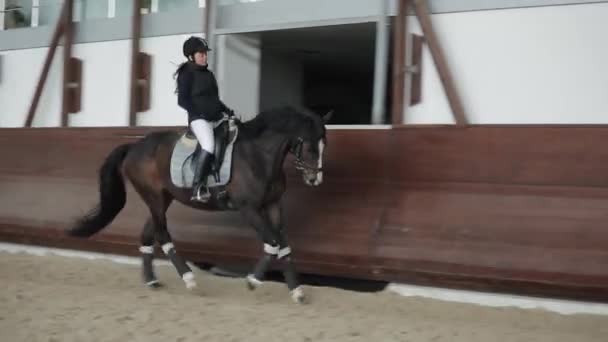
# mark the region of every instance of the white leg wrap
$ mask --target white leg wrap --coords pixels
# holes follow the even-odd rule
[[[278,258],[281,259],[291,254],[291,249],[288,245],[287,247],[280,249],[278,253]]]
[[[262,281],[257,279],[253,274],[249,274],[247,277],[247,281],[255,287],[258,287],[262,285],[263,283]]]
[[[162,245],[162,249],[165,254],[168,254],[170,250],[174,248],[174,246],[172,242],[169,242]]]
[[[265,253],[272,255],[277,255],[279,252],[279,246],[272,246],[268,244],[264,244],[264,249]]]
[[[319,146],[319,151],[318,168],[321,169],[322,169],[323,161],[323,153],[325,146],[324,142],[321,140],[320,139],[318,144]],[[323,172],[321,171],[317,173],[317,178],[316,180],[319,185],[323,180]]]
[[[297,303],[301,303],[304,299],[304,294],[302,289],[300,288],[302,287],[297,287],[291,291],[291,296],[293,301]]]
[[[187,272],[183,274],[182,278],[185,283],[187,288],[190,289],[196,287],[196,283],[194,280],[194,276],[192,272]]]
[[[154,252],[154,246],[141,246],[140,245],[139,250],[142,254],[153,254]]]
[[[152,285],[161,283],[159,281],[155,279],[155,280],[150,281],[146,283],[147,286],[151,286]]]

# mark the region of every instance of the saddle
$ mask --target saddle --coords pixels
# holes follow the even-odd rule
[[[215,142],[214,159],[212,162],[211,169],[207,178],[207,188],[213,192],[221,192],[223,188],[229,181],[231,177],[233,148],[238,136],[238,127],[233,118],[226,118],[216,124],[214,128],[214,138]],[[180,137],[176,142],[172,152],[170,164],[170,171],[172,182],[176,187],[185,188],[192,187],[194,175],[195,167],[201,154],[201,147],[193,132],[188,128]]]

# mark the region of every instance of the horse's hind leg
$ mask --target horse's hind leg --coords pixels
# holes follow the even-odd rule
[[[157,240],[161,246],[163,251],[171,261],[179,275],[183,280],[188,289],[193,289],[196,285],[192,271],[185,261],[177,252],[167,229],[166,220],[163,213],[163,217],[158,219],[158,222],[156,226],[156,236]]]
[[[149,139],[146,144],[143,143],[139,145],[139,149],[133,149],[130,158],[127,158],[123,165],[125,174],[130,181],[133,187],[143,200],[149,209],[151,217],[145,225],[142,239],[147,246],[152,246],[152,237],[160,244],[163,251],[168,257],[180,276],[184,281],[189,289],[195,287],[194,277],[192,272],[186,263],[176,251],[169,234],[167,230],[167,225],[166,212],[173,200],[172,195],[164,189],[162,174],[159,173],[158,148],[157,142]],[[144,272],[151,270],[151,256],[145,256],[148,261],[144,261]],[[151,238],[149,231],[152,225],[153,235]],[[150,251],[150,248],[144,248],[145,251]]]
[[[154,288],[160,287],[161,285],[157,279],[153,269],[154,249],[155,238],[154,237],[155,233],[154,224],[151,216],[146,222],[144,226],[143,231],[141,235],[141,242],[140,251],[142,254],[142,274],[144,282],[147,286]]]
[[[150,242],[149,227],[153,227],[153,238],[160,244],[162,249],[176,269],[178,273],[185,283],[188,290],[197,286],[193,274],[190,268],[183,259],[176,251],[167,228],[166,212],[170,205],[173,199],[170,195],[162,191],[154,191],[141,185],[136,182],[132,182],[136,191],[140,194],[150,211],[151,217],[146,224],[143,235],[147,238],[146,243]],[[146,265],[144,265],[144,272],[146,272]]]

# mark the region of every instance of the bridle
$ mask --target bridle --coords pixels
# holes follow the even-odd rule
[[[294,165],[297,170],[318,173],[323,171],[322,167],[320,168],[316,166],[312,166],[308,164],[302,160],[302,154],[303,144],[304,140],[300,137],[298,137],[295,142],[290,148],[290,152],[295,156]]]

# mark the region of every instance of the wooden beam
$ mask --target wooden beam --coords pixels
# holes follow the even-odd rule
[[[404,101],[405,79],[405,49],[407,33],[407,16],[406,16],[408,5],[410,0],[398,0],[398,12],[395,18],[393,33],[393,62],[392,93],[392,121],[391,119],[393,125],[402,125],[405,113]]]
[[[415,34],[412,34],[412,58],[411,69],[412,79],[410,89],[410,105],[415,105],[421,102],[422,67],[422,53],[424,42],[425,41],[423,36]]]
[[[139,69],[137,75],[137,95],[138,101],[136,105],[138,112],[146,111],[150,109],[150,98],[151,76],[152,69],[151,64],[152,63],[150,54],[139,52]]]
[[[73,15],[74,0],[65,0],[64,4],[65,8],[65,14],[62,19],[64,27],[64,39],[63,62],[63,72],[62,95],[62,104],[61,127],[67,127],[69,124],[68,116],[70,112],[70,90],[71,74],[73,70],[71,58],[74,32]]]
[[[55,53],[57,47],[65,29],[64,20],[67,2],[64,2],[61,12],[54,31],[41,73],[29,108],[25,124],[25,127],[31,127],[40,98],[41,97]]]
[[[459,96],[454,83],[453,78],[433,28],[429,14],[426,0],[414,0],[414,7],[416,15],[420,23],[422,30],[430,49],[432,57],[436,66],[447,97],[457,125],[467,125],[468,121]]]
[[[138,92],[138,75],[141,68],[140,67],[141,59],[139,54],[140,50],[141,24],[142,20],[141,11],[142,0],[134,0],[133,3],[132,24],[131,47],[131,65],[130,88],[130,98],[129,121],[129,126],[136,126],[137,124],[138,103],[140,103],[140,92]]]
[[[66,88],[67,98],[66,96],[67,104],[67,113],[78,113],[81,109],[82,87],[82,60],[78,58],[72,57],[70,58],[69,67],[70,69],[69,74],[68,87]]]

